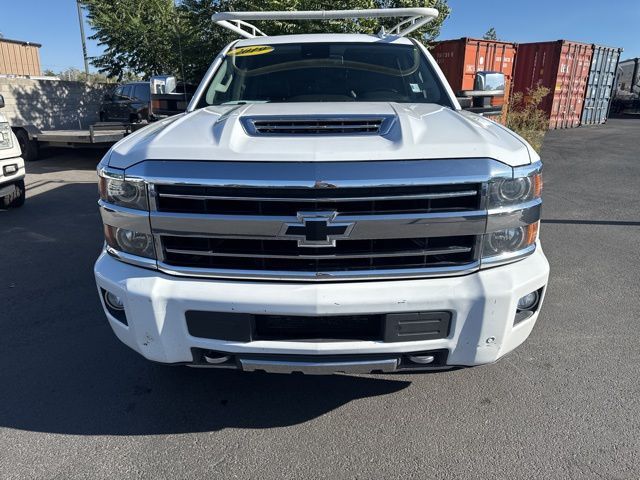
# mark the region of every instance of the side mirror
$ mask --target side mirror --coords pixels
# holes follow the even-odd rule
[[[476,73],[475,83],[474,86],[474,90],[479,91],[504,91],[506,82],[504,74],[500,72],[486,71],[480,71]]]
[[[4,98],[1,94],[0,97],[0,108],[4,108],[5,107],[5,103]]]
[[[176,93],[177,81],[175,76],[167,75],[159,75],[151,77],[150,84],[151,94],[154,95],[171,94]]]

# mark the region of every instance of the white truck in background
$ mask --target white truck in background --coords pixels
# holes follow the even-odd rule
[[[17,140],[5,116],[0,111],[0,209],[21,207],[25,201],[25,185],[24,181],[25,173],[25,167],[23,159],[21,157],[21,150]],[[0,109],[4,107],[4,98],[0,94]]]

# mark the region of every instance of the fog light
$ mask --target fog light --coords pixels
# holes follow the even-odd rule
[[[530,310],[534,308],[537,304],[539,299],[539,295],[537,291],[534,291],[520,298],[517,305],[518,310]]]
[[[107,291],[104,296],[105,301],[108,307],[115,310],[124,310],[124,306],[123,302],[121,298],[112,293]]]

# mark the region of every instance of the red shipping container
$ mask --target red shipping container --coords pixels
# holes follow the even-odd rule
[[[461,90],[474,90],[476,71],[487,71],[500,72],[505,75],[505,97],[493,97],[492,105],[502,105],[508,102],[512,81],[514,64],[517,48],[516,43],[468,38],[459,39],[442,41],[435,44],[431,52],[451,86],[456,95]]]
[[[528,89],[535,89],[538,84],[550,88],[550,93],[543,100],[540,107],[547,113],[550,129],[579,127],[588,82],[593,51],[593,45],[563,40],[558,41],[518,44],[518,54],[516,59],[513,92],[522,92],[525,96]]]

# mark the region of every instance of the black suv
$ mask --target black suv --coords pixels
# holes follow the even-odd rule
[[[100,121],[117,121],[134,123],[149,119],[150,91],[150,82],[133,82],[118,86],[113,92],[105,95],[100,110]]]

